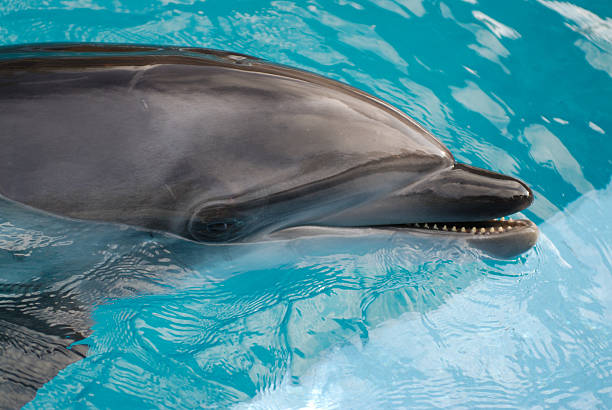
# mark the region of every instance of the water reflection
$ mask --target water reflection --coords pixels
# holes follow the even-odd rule
[[[541,4],[555,11],[573,23],[567,26],[577,32],[582,34],[587,40],[578,39],[574,44],[585,53],[586,60],[596,69],[605,71],[612,77],[612,18],[603,19],[596,14],[588,10],[567,2],[563,2],[539,0]]]
[[[583,194],[595,189],[584,177],[580,166],[560,140],[544,126],[540,125],[531,125],[526,128],[523,135],[530,145],[530,154],[532,158],[544,167],[553,167],[566,182],[572,185],[579,192]]]
[[[501,58],[507,57],[511,54],[502,44],[497,38],[506,37],[511,39],[515,39],[521,36],[515,30],[510,28],[485,15],[484,13],[477,11],[473,11],[473,17],[480,21],[482,21],[489,30],[483,29],[480,25],[472,23],[463,23],[458,21],[454,16],[451,10],[446,4],[442,3],[441,8],[443,16],[456,22],[457,25],[473,33],[478,44],[469,44],[467,47],[471,49],[484,58],[497,64],[506,74],[510,74],[509,69],[502,63]]]
[[[510,121],[509,117],[504,108],[485,93],[478,85],[471,81],[468,81],[466,87],[462,88],[456,87],[450,87],[453,97],[466,108],[482,115],[486,118],[500,130],[502,134],[507,134],[507,126]]]
[[[480,11],[475,10],[472,13],[475,18],[484,23],[491,32],[499,38],[505,37],[511,39],[516,39],[521,37],[519,33],[511,27],[507,26],[500,22],[485,14]]]
[[[392,0],[369,0],[374,4],[381,8],[389,11],[395,13],[404,18],[409,18],[410,15],[399,3]]]
[[[318,20],[327,27],[335,30],[340,41],[359,50],[360,52],[369,51],[394,64],[396,68],[402,71],[406,70],[408,64],[398,53],[392,46],[376,33],[376,27],[372,25],[359,24],[342,19],[315,6],[309,6],[309,10],[314,13]]]

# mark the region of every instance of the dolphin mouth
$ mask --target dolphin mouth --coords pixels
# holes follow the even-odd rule
[[[482,221],[456,222],[433,222],[413,223],[396,225],[376,226],[370,227],[377,229],[387,229],[418,236],[441,240],[446,239],[465,243],[470,247],[478,249],[493,258],[506,260],[515,258],[534,247],[539,237],[539,231],[535,223],[527,219],[514,219],[502,217],[494,219]]]
[[[388,225],[388,227],[414,230],[418,232],[423,231],[429,234],[458,235],[463,238],[466,235],[484,236],[501,235],[505,235],[528,228],[537,228],[533,222],[527,219],[515,219],[502,217],[494,219],[483,221],[455,222],[429,222],[413,223],[397,225]]]
[[[515,178],[456,162],[453,166],[430,174],[414,184],[410,184],[392,193],[318,220],[314,225],[393,230],[438,240],[463,240],[469,245],[485,250],[494,256],[505,257],[513,257],[528,250],[535,245],[538,235],[538,230],[535,224],[527,219],[514,220],[507,217],[530,207],[534,199],[533,193],[525,183]]]
[[[496,259],[505,260],[514,259],[534,247],[539,237],[539,230],[533,222],[527,219],[507,219],[503,217],[489,220],[464,222],[431,222],[360,226],[347,226],[301,225],[282,229],[271,234],[270,239],[291,239],[312,236],[334,236],[349,237],[353,236],[366,237],[371,234],[386,233],[411,236],[417,241],[421,240],[453,246],[465,246],[479,251],[486,256]]]

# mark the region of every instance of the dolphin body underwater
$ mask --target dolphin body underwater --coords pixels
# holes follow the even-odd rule
[[[186,249],[180,260],[202,261],[218,267],[235,254],[246,260],[242,265],[290,258],[297,248],[310,255],[341,254],[347,243],[366,249],[415,243],[414,250],[433,258],[438,253],[425,251],[427,243],[457,249],[504,259],[514,257],[534,246],[539,230],[530,220],[496,220],[526,208],[534,201],[531,190],[520,180],[455,162],[450,152],[419,124],[390,105],[353,87],[307,72],[236,53],[194,48],[91,44],[46,44],[0,47],[0,196],[4,201],[0,216],[10,221],[13,214],[32,214],[33,228],[56,220],[72,226],[86,226],[101,242],[118,243],[117,234],[136,239],[161,231],[164,243]],[[108,280],[108,266],[98,273],[88,256],[98,253],[97,244],[87,244],[93,251],[74,251],[75,246],[49,248],[27,259],[0,248],[0,267],[7,263],[0,284],[0,372],[0,409],[31,401],[37,389],[66,366],[86,356],[86,346],[67,347],[90,334],[92,306],[139,289],[143,278]],[[11,280],[22,273],[34,278]]]
[[[408,235],[452,239],[500,258],[513,257],[533,247],[539,232],[533,222],[494,220],[527,208],[533,201],[532,191],[518,179],[457,163],[446,147],[408,116],[388,104],[358,89],[305,71],[269,63],[250,56],[209,49],[91,44],[51,44],[0,48],[0,196],[55,215],[77,219],[117,223],[170,233],[193,241],[220,243],[269,240],[312,234],[329,234],[340,229],[383,230]]]

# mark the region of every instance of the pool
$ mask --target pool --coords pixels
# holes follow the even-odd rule
[[[399,407],[612,407],[612,145],[609,140],[612,129],[612,5],[605,1],[452,1],[388,0],[315,2],[188,0],[130,1],[72,0],[37,2],[23,0],[0,3],[0,45],[56,41],[85,41],[185,45],[227,49],[306,69],[351,84],[394,104],[433,132],[460,161],[521,178],[533,188],[536,200],[524,214],[541,226],[541,236],[536,248],[512,261],[498,261],[451,250],[414,248],[409,242],[351,239],[322,243],[304,240],[288,246],[253,245],[220,252],[119,226],[61,220],[2,202],[0,208],[0,337],[9,338],[34,327],[39,319],[51,324],[46,334],[28,332],[32,345],[15,346],[11,356],[38,343],[58,356],[58,374],[39,389],[27,408],[86,407],[392,408]],[[32,397],[38,384],[36,367],[0,379],[0,388],[20,386]]]

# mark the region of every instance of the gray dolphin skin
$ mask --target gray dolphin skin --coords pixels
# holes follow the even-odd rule
[[[328,78],[235,53],[197,48],[88,44],[44,44],[0,48],[0,192],[5,198],[55,215],[77,219],[126,224],[206,243],[246,242],[290,238],[303,233],[353,229],[385,230],[398,234],[458,241],[498,258],[512,258],[533,247],[539,234],[535,225],[527,220],[510,221],[498,219],[527,208],[533,201],[532,192],[521,180],[455,162],[451,153],[434,136],[396,108],[364,92]]]

